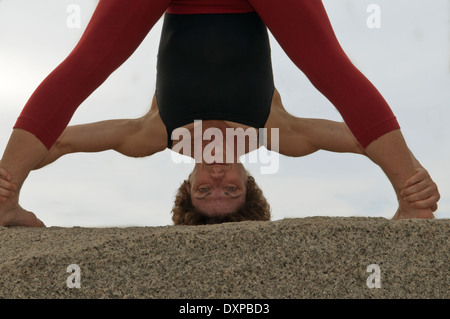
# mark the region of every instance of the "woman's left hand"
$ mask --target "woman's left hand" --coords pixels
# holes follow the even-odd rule
[[[436,184],[431,178],[428,172],[424,168],[420,168],[416,170],[416,174],[407,180],[403,189],[400,193],[401,199],[406,201],[407,203],[416,208],[430,208],[434,213],[438,207],[437,203],[440,199],[440,194],[438,188]]]
[[[17,190],[17,189],[16,185],[15,185],[10,182],[11,180],[11,175],[4,168],[0,166],[0,203],[3,203],[7,201],[9,197],[13,196],[15,191]]]

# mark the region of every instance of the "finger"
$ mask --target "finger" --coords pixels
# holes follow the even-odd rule
[[[428,188],[429,186],[429,184],[425,181],[421,180],[423,181],[421,181],[410,186],[402,190],[400,194],[401,194],[402,197],[406,197],[411,195],[422,191]]]
[[[414,175],[408,179],[405,183],[405,187],[408,187],[417,183],[425,179],[430,178],[430,177],[427,171],[423,169],[418,169]]]
[[[4,168],[0,167],[0,178],[7,179],[5,180],[9,181],[11,180],[11,176]]]
[[[410,203],[413,202],[425,200],[431,197],[436,194],[432,188],[428,188],[414,193],[410,195],[404,197],[405,200]]]
[[[430,209],[433,211],[433,207],[437,209],[437,203],[435,198],[433,197],[431,197],[425,200],[419,201],[418,201],[411,203],[412,206],[416,208],[423,209],[429,208]]]
[[[426,198],[433,197],[437,204],[441,197],[438,189],[436,184],[433,183],[433,184],[424,189],[421,190],[414,193],[413,194],[402,197],[405,201],[410,202],[418,201],[428,199]]]
[[[435,204],[432,208],[432,212],[436,212],[438,208],[438,204]]]
[[[13,191],[17,189],[17,186],[3,179],[0,179],[0,189],[2,188],[8,190]]]
[[[7,189],[0,188],[0,197],[8,198],[12,196],[14,193],[11,191],[5,190]]]
[[[6,191],[2,192],[0,190],[0,203],[4,203],[5,202],[13,195],[15,194],[13,193],[6,193]]]

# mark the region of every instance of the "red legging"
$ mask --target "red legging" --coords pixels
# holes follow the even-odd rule
[[[253,6],[291,60],[301,69],[315,87],[337,108],[347,125],[364,149],[373,141],[392,130],[400,128],[395,117],[386,101],[372,84],[350,61],[338,42],[321,0],[248,0]]]
[[[68,124],[79,105],[95,90],[121,65],[130,57],[165,11],[172,0],[100,0],[86,29],[79,42],[70,54],[40,85],[29,99],[16,123],[15,128],[23,129],[35,135],[49,150]]]
[[[169,5],[172,0],[100,0],[88,26],[80,41],[68,57],[44,80],[31,97],[21,114],[15,126],[33,133],[49,150],[68,124],[77,107],[119,67],[135,50]],[[362,73],[358,71],[345,54],[337,40],[321,0],[248,0],[252,5],[290,58],[305,74],[314,86],[333,103],[360,144],[365,148],[377,138],[399,127],[395,117],[387,103],[378,91]]]

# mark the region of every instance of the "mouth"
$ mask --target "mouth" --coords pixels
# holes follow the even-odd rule
[[[228,163],[218,163],[214,161],[214,162],[207,164],[205,165],[208,166],[229,166],[232,164]]]

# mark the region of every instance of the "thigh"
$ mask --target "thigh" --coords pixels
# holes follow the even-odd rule
[[[361,145],[365,148],[374,140],[391,131],[399,128],[398,122],[389,106],[378,90],[374,86],[352,63],[341,47],[335,35],[327,14],[321,0],[249,0],[288,56],[305,74],[311,82],[338,110],[346,123]]]
[[[270,30],[283,49],[291,59],[303,72],[307,73],[321,64],[326,64],[332,55],[338,55],[347,58],[341,47],[336,37],[323,4],[321,0],[284,0],[281,2],[277,0],[249,0],[266,25]]]
[[[72,116],[81,103],[108,78],[110,74],[129,58],[165,10],[171,0],[132,0],[128,1],[118,0],[101,0],[98,4],[89,23],[78,44],[65,60],[43,81],[30,98],[16,123],[15,128],[23,129],[32,133],[45,145],[50,148],[68,124]]]
[[[120,63],[131,55],[140,44],[153,26],[160,18],[170,3],[170,0],[158,0],[154,1],[142,0],[122,1],[124,0],[100,0],[94,12],[86,29],[74,50],[77,53],[88,53],[94,58],[100,55],[108,53],[109,56],[117,56],[116,60]]]

